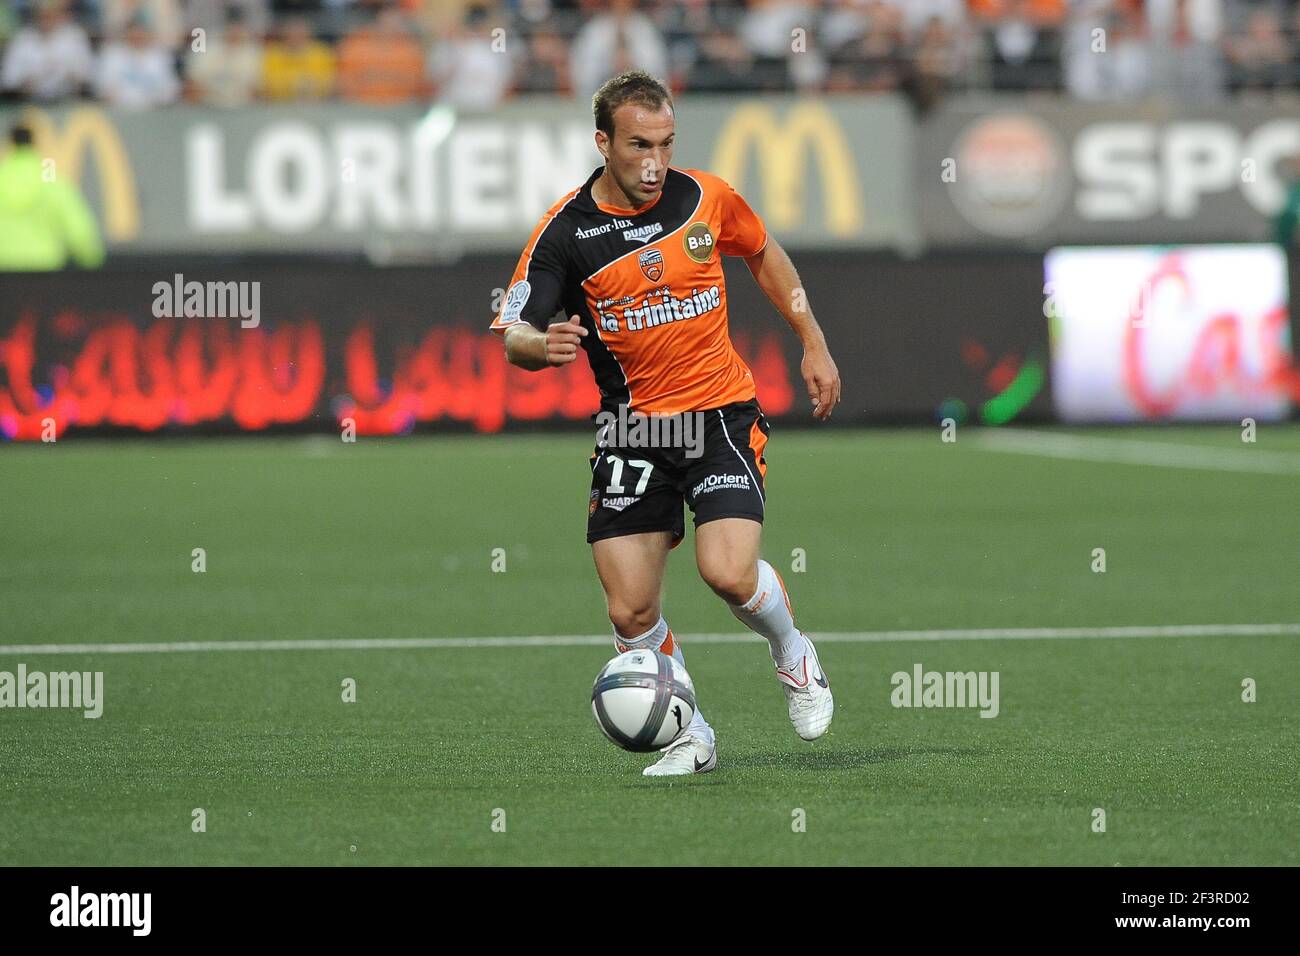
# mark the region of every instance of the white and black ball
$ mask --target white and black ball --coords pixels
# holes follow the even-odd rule
[[[671,657],[656,650],[630,650],[612,659],[602,668],[595,681],[592,692],[592,707],[598,726],[610,741],[627,751],[646,752],[658,750],[673,742],[689,726],[695,710],[695,695],[691,679],[685,668]]]

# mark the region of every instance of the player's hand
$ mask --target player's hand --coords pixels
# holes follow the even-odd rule
[[[554,323],[548,326],[545,343],[545,359],[548,365],[555,366],[563,365],[576,360],[582,337],[587,336],[588,332],[581,324],[577,315],[570,317],[568,321]]]
[[[824,422],[830,417],[833,409],[840,401],[841,383],[839,372],[827,348],[820,346],[805,350],[800,368],[813,409],[813,416]]]

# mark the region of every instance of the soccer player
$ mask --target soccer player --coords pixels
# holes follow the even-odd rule
[[[724,180],[700,170],[672,167],[675,121],[672,96],[660,82],[641,70],[607,80],[594,96],[595,142],[606,163],[548,210],[526,244],[491,329],[503,334],[507,359],[520,368],[539,370],[574,362],[580,348],[585,351],[601,394],[602,412],[657,416],[690,416],[703,426],[703,441],[684,447],[621,447],[603,427],[594,452],[587,533],[619,650],[657,649],[683,663],[682,651],[661,611],[661,590],[667,555],[684,537],[684,504],[694,512],[696,561],[702,578],[741,622],[767,640],[795,731],[808,741],[825,734],[833,714],[833,697],[813,644],[795,623],[788,595],[777,571],[759,556],[765,501],[765,446],[771,429],[757,401],[752,373],[730,343],[722,255],[743,256],[756,281],[803,342],[801,369],[816,419],[827,420],[840,398],[840,376],[790,260],[746,202]],[[717,765],[715,734],[698,708],[689,727],[644,775],[679,775],[711,771]]]

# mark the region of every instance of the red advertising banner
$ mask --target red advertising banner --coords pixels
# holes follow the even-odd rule
[[[46,434],[337,431],[348,421],[360,435],[445,430],[484,432],[588,422],[597,409],[598,394],[587,362],[541,372],[527,372],[506,363],[501,339],[487,330],[514,260],[481,255],[447,267],[379,268],[319,259],[274,264],[260,260],[227,267],[181,260],[104,271],[6,276],[0,284],[0,440],[38,440]],[[801,253],[796,262],[808,302],[823,329],[843,377],[843,398],[831,425],[895,422],[1046,420],[1052,413],[1042,258],[1032,254],[948,255],[906,259],[889,254]],[[813,425],[800,374],[801,344],[740,260],[726,261],[731,338],[754,372],[759,400],[774,424]]]
[[[586,420],[597,411],[599,396],[588,365],[582,361],[537,374],[508,364],[500,337],[489,332],[491,288],[483,284],[478,324],[471,324],[468,307],[456,316],[423,312],[421,303],[430,299],[416,274],[357,272],[328,274],[322,271],[212,281],[186,275],[185,284],[257,282],[261,309],[255,323],[240,314],[156,317],[152,276],[116,274],[10,278],[2,298],[7,310],[0,325],[0,435],[9,440],[37,440],[48,430],[119,428],[150,432],[210,427],[256,432],[277,426],[335,430],[349,420],[359,434],[399,434],[424,425],[454,425],[492,433],[514,423]],[[733,341],[753,370],[760,400],[772,416],[784,415],[793,405],[792,371],[781,341],[789,332],[772,324],[766,330],[733,329]]]

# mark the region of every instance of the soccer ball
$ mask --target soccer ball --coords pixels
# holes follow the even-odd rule
[[[649,752],[663,748],[680,736],[689,725],[695,711],[695,697],[692,680],[683,666],[670,657],[656,650],[633,650],[621,654],[608,662],[597,675],[592,692],[592,710],[600,729],[611,742],[628,751]]]

